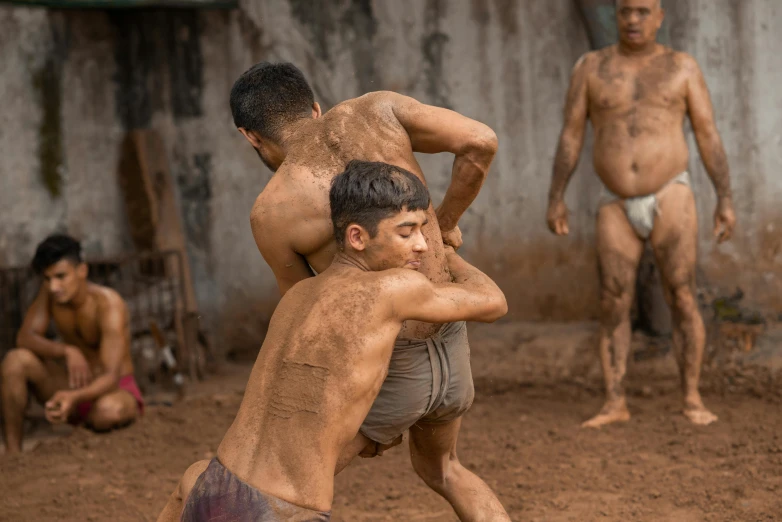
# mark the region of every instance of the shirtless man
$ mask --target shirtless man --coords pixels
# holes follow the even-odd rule
[[[301,72],[291,64],[259,63],[243,74],[235,83],[231,93],[231,108],[236,125],[274,175],[257,199],[251,214],[252,230],[260,252],[274,272],[282,295],[294,284],[326,269],[338,251],[330,218],[328,194],[331,181],[351,159],[386,162],[406,169],[425,180],[413,152],[455,154],[451,183],[438,210],[427,209],[428,222],[422,231],[430,247],[421,257],[421,273],[435,283],[450,281],[442,240],[456,248],[462,244],[457,222],[479,192],[497,148],[496,135],[487,126],[449,110],[422,104],[411,98],[392,92],[374,92],[342,103],[323,114]],[[497,511],[491,506],[500,505],[480,479],[459,463],[455,451],[462,416],[472,404],[474,393],[465,323],[461,321],[442,325],[408,321],[403,325],[385,382],[355,441],[347,449],[337,468],[337,473],[358,453],[370,457],[401,441],[403,432],[409,429],[413,468],[428,485],[464,513],[464,519],[477,520],[481,513]],[[475,489],[489,492],[484,502],[465,504],[463,500]]]
[[[471,320],[491,323],[508,312],[503,292],[483,273],[466,263],[450,247],[444,254],[454,282],[433,283],[418,270],[429,247],[423,233],[429,219],[429,194],[420,179],[404,169],[378,162],[352,161],[335,180],[329,194],[331,220],[339,249],[332,264],[316,277],[305,278],[285,292],[271,319],[269,329],[253,369],[238,414],[218,448],[215,460],[198,462],[188,469],[158,520],[227,521],[329,520],[332,501],[335,469],[343,449],[353,442],[384,380],[398,333],[407,319],[437,323]],[[483,502],[484,492],[477,488],[461,499],[466,505]],[[480,520],[509,520],[501,506]]]
[[[568,211],[562,198],[581,152],[587,118],[591,119],[595,135],[593,154],[595,170],[605,187],[597,217],[596,236],[601,292],[601,318],[599,350],[608,399],[600,412],[583,426],[594,427],[630,419],[623,386],[631,337],[630,313],[636,274],[645,239],[651,242],[664,284],[665,297],[671,309],[674,327],[673,342],[679,366],[684,397],[684,414],[695,424],[706,425],[718,419],[703,405],[698,386],[706,334],[694,292],[697,239],[698,235],[696,209],[687,171],[688,149],[683,130],[684,117],[689,116],[703,162],[716,190],[718,201],[714,218],[714,233],[720,243],[730,238],[735,225],[727,158],[715,124],[710,96],[699,66],[691,56],[656,44],[656,35],[664,16],[659,0],[618,0],[617,5],[619,44],[584,55],[575,65],[568,90],[562,131],[555,158],[547,216],[548,226],[556,235],[568,234]]]
[[[67,235],[52,235],[38,245],[32,264],[33,269],[45,280],[25,317],[17,338],[18,347],[8,352],[2,362],[2,402],[6,451],[12,453],[21,451],[24,413],[28,403],[28,387],[45,407],[45,416],[50,423],[85,423],[96,430],[102,431],[125,425],[133,421],[143,411],[143,399],[135,381],[130,353],[129,317],[125,302],[114,290],[87,282],[87,265],[82,261],[80,243]],[[61,341],[49,340],[44,336],[52,318]]]

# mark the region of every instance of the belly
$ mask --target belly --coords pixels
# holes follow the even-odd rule
[[[596,173],[608,189],[619,196],[625,198],[647,195],[658,192],[668,181],[687,169],[689,152],[682,128],[680,124],[661,125],[643,129],[639,132],[628,128],[625,123],[610,122],[600,126],[595,125],[595,140],[593,150],[593,163]]]

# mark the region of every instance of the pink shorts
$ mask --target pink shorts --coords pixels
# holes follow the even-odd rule
[[[129,392],[136,400],[140,416],[143,413],[144,407],[144,401],[140,390],[137,385],[134,375],[131,374],[121,377],[117,388]],[[69,420],[70,424],[78,424],[86,421],[93,405],[93,401],[87,401],[77,404],[75,411]]]

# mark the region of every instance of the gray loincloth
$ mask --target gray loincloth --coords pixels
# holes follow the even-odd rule
[[[368,438],[380,444],[389,444],[406,430],[418,422],[443,423],[451,421],[463,415],[470,407],[474,398],[474,388],[470,364],[470,352],[465,321],[445,324],[431,339],[396,340],[387,376],[360,430]]]
[[[629,198],[623,200],[625,210],[628,220],[639,237],[646,240],[650,235],[654,227],[655,216],[659,214],[658,195],[661,191],[670,185],[676,183],[691,187],[691,181],[688,171],[684,171],[668,182],[656,193],[644,196]],[[599,201],[598,208],[614,201],[622,199],[603,186]]]

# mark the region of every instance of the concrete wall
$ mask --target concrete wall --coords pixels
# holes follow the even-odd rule
[[[593,223],[599,186],[591,170],[591,134],[566,197],[572,211],[571,236],[556,240],[544,227],[545,199],[569,73],[574,61],[590,47],[577,10],[571,0],[343,0],[326,3],[303,0],[244,1],[237,10],[61,11],[0,6],[0,151],[0,265],[27,263],[37,242],[54,229],[67,230],[83,239],[88,254],[115,254],[131,248],[123,205],[116,180],[119,143],[126,129],[151,127],[163,134],[176,183],[204,318],[217,330],[219,345],[240,347],[256,344],[278,296],[272,275],[255,248],[249,229],[248,211],[270,175],[232,125],[227,99],[233,80],[258,60],[292,60],[304,70],[324,108],[369,90],[390,89],[413,95],[426,102],[452,108],[491,125],[500,137],[500,149],[482,193],[462,221],[465,255],[494,276],[509,296],[512,317],[531,319],[569,319],[595,316],[596,294]],[[782,60],[772,28],[782,24],[782,8],[776,0],[678,0],[669,6],[670,39],[675,47],[693,53],[706,73],[732,169],[740,229],[732,244],[716,247],[710,236],[714,194],[692,142],[692,167],[701,219],[701,265],[705,282],[726,287],[741,284],[752,298],[766,305],[780,306],[782,233],[782,178],[777,174],[782,166],[782,91],[774,88],[782,79]],[[436,201],[449,182],[451,156],[420,157]]]

